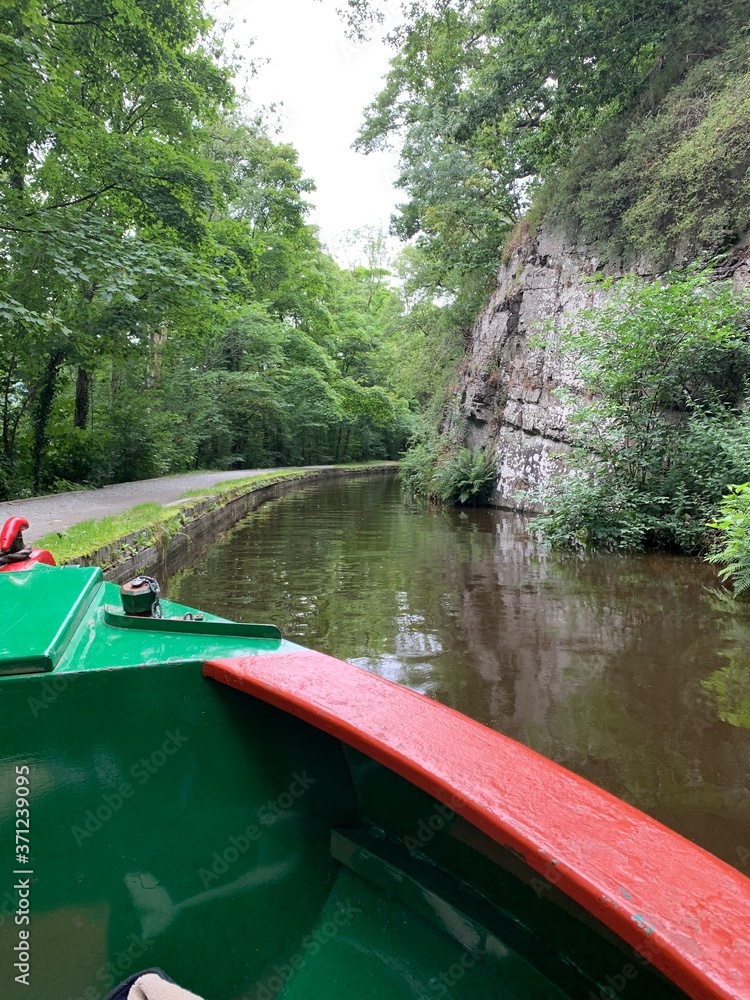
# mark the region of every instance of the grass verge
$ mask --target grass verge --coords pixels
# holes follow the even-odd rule
[[[34,542],[34,547],[48,549],[54,556],[59,565],[87,555],[134,533],[153,529],[166,520],[177,518],[180,508],[167,509],[154,502],[136,506],[120,514],[80,522],[62,533],[51,532]]]
[[[185,491],[182,495],[185,499],[214,497],[223,498],[228,494],[235,494],[239,495],[246,492],[250,489],[292,478],[304,478],[317,470],[307,470],[302,468],[275,473],[262,473],[242,479],[237,479],[222,481],[212,486],[210,490],[198,489]]]

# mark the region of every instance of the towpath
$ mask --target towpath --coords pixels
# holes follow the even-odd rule
[[[0,527],[10,516],[23,515],[29,522],[30,528],[24,531],[24,541],[32,542],[51,531],[62,531],[79,522],[93,518],[97,519],[120,513],[142,503],[155,502],[166,504],[179,500],[187,490],[200,489],[209,490],[218,483],[233,479],[243,479],[260,473],[284,471],[284,468],[249,469],[213,472],[198,472],[112,485],[98,489],[84,490],[34,498],[22,499],[0,503]],[[313,466],[310,468],[326,468],[330,466]]]

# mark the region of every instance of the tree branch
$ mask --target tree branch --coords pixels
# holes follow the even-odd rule
[[[26,213],[27,217],[34,215],[39,211],[46,211],[73,206],[96,198],[110,190],[120,187],[118,183],[113,183],[96,191],[67,202],[61,202],[51,205],[45,205],[33,211]]]

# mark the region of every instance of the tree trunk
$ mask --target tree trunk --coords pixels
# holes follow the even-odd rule
[[[92,377],[84,368],[78,367],[77,374],[75,396],[74,418],[73,423],[75,428],[79,428],[85,430],[88,424],[90,408],[92,387]]]
[[[342,439],[343,433],[343,425],[339,424],[334,451],[334,460],[337,464],[340,460]]]
[[[168,337],[168,323],[164,321],[160,324],[158,329],[151,329],[150,333],[150,337],[152,348],[152,366],[147,381],[147,387],[150,389],[157,389],[161,380],[163,351]]]
[[[339,461],[346,459],[348,452],[349,444],[351,436],[351,427],[348,427],[346,433],[341,455],[339,457]]]
[[[43,383],[37,399],[34,415],[33,461],[33,488],[36,493],[41,489],[41,474],[45,449],[47,444],[47,429],[54,399],[57,388],[57,380],[61,363],[63,359],[61,351],[55,351],[50,356],[47,364]]]

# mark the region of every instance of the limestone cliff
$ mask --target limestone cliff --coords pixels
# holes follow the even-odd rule
[[[497,288],[474,325],[467,353],[454,386],[457,402],[442,431],[470,447],[482,446],[495,456],[498,477],[494,505],[523,510],[532,507],[523,497],[524,492],[541,484],[559,464],[566,452],[568,407],[561,399],[559,390],[577,391],[576,374],[554,349],[555,333],[584,309],[591,308],[605,293],[584,282],[584,278],[604,269],[593,248],[572,245],[564,236],[543,226],[527,234],[499,270]],[[750,258],[746,245],[738,250],[732,270],[737,287],[750,286]],[[642,260],[626,269],[647,278],[652,275],[648,263]],[[545,349],[536,342],[543,336],[549,346]],[[619,272],[610,266],[606,271],[617,276]]]

